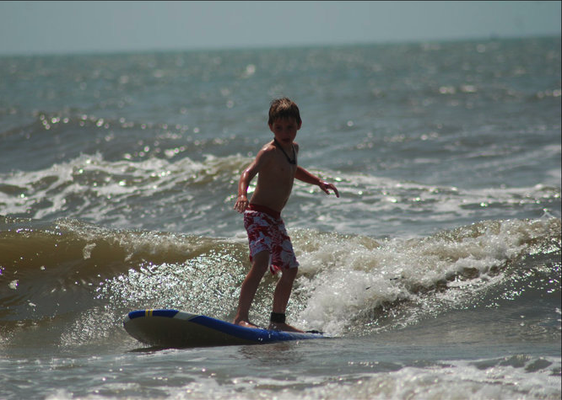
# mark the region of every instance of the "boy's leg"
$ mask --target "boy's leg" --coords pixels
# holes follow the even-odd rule
[[[241,326],[254,327],[254,325],[249,322],[249,311],[258,287],[260,282],[269,266],[269,258],[270,256],[268,251],[262,251],[254,256],[253,259],[252,266],[242,285],[237,312],[235,317],[233,323]]]
[[[283,269],[282,275],[277,284],[274,295],[273,306],[273,313],[285,314],[287,305],[291,294],[293,283],[296,277],[298,270],[298,268]],[[288,331],[302,332],[302,331],[285,323],[273,322],[269,325],[269,329]]]

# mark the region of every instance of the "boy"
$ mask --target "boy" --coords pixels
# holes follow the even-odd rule
[[[299,265],[296,259],[291,242],[280,214],[287,202],[291,193],[294,179],[317,185],[328,195],[331,189],[338,198],[339,194],[335,186],[320,179],[297,165],[298,144],[294,140],[302,124],[299,109],[294,102],[286,98],[273,100],[270,107],[268,125],[274,136],[273,140],[262,147],[255,159],[244,171],[240,178],[238,188],[238,198],[233,208],[244,215],[244,224],[248,234],[252,267],[242,285],[237,313],[233,323],[248,327],[256,327],[249,320],[249,310],[257,289],[262,278],[269,267],[272,275],[283,269],[282,275],[278,282],[274,293],[273,308],[269,329],[288,331],[301,331],[285,323],[285,312]],[[247,198],[247,190],[251,181],[258,173],[258,182],[250,201]]]

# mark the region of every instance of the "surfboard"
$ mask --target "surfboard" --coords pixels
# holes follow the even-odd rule
[[[139,341],[156,347],[175,348],[239,345],[263,344],[287,341],[293,341],[326,338],[322,333],[307,333],[276,331],[259,328],[248,328],[203,315],[198,315],[171,309],[148,309],[129,312],[124,321],[124,327],[128,334]]]

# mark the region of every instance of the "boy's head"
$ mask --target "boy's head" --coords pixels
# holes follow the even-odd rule
[[[283,119],[287,119],[294,118],[299,128],[302,123],[300,115],[299,109],[295,102],[287,98],[281,98],[272,101],[269,111],[269,116],[268,125],[272,125],[276,120]]]

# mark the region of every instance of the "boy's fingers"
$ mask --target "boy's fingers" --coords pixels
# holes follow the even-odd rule
[[[334,194],[337,195],[335,196],[339,198],[339,193],[337,189],[334,185],[330,185],[330,187],[334,192]]]
[[[234,206],[233,208],[240,213],[243,213],[247,207],[247,201],[237,201]]]
[[[323,183],[325,184],[321,186],[322,190],[327,194],[330,194],[329,190],[330,188],[339,199],[339,193],[336,187],[332,184],[328,183]]]

